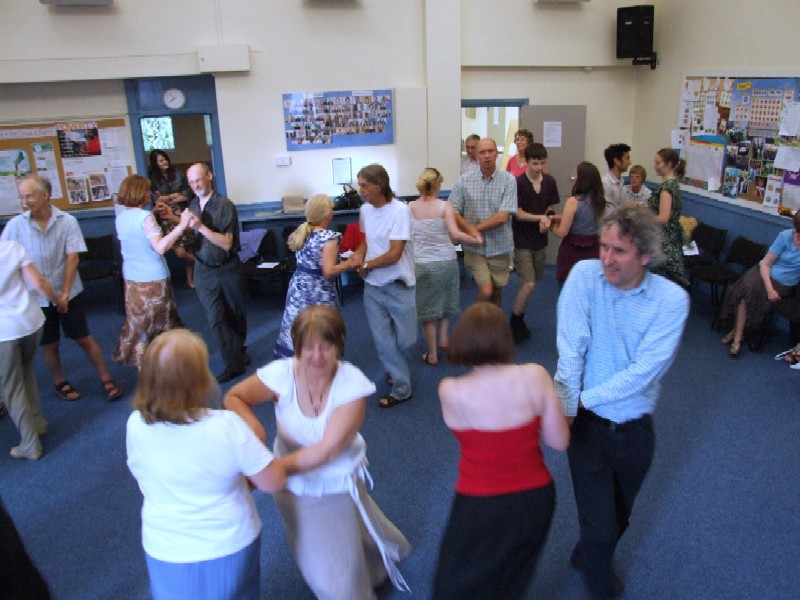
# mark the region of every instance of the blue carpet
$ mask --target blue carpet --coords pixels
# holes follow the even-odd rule
[[[636,503],[631,525],[616,554],[616,567],[627,583],[624,599],[794,599],[800,589],[800,413],[799,374],[771,358],[786,345],[786,332],[776,332],[762,353],[744,352],[737,362],[728,358],[702,309],[691,316],[677,361],[666,377],[656,416],[657,448],[653,466]],[[45,457],[37,463],[12,460],[5,450],[19,441],[8,417],[0,422],[0,492],[30,551],[58,600],[146,599],[150,596],[140,537],[141,496],[125,465],[124,430],[136,377],[135,369],[111,367],[127,396],[117,404],[105,401],[97,376],[75,344],[65,340],[61,353],[68,378],[85,396],[72,404],[57,399],[40,359],[37,368],[44,413],[50,423],[50,432],[44,439]],[[460,371],[444,363],[434,369],[418,360],[424,350],[421,337],[413,360],[414,400],[389,410],[379,409],[371,397],[362,432],[368,444],[374,499],[414,544],[414,553],[400,566],[415,598],[429,598],[439,541],[449,510],[456,470],[457,444],[442,422],[436,391],[440,378]],[[528,598],[578,599],[586,597],[580,575],[569,567],[568,556],[577,538],[577,521],[565,453],[545,452],[557,486],[557,509]],[[293,561],[271,497],[256,495],[264,526],[262,541],[262,578],[266,598],[312,599]],[[551,270],[535,291],[526,318],[534,336],[519,347],[518,362],[539,362],[553,374],[556,365],[555,334],[556,287]],[[254,290],[248,302],[248,346],[256,367],[270,360],[283,306],[271,289]],[[346,289],[345,319],[350,329],[345,357],[365,371],[384,393],[383,375],[365,321],[358,287]],[[101,282],[87,286],[91,330],[109,356],[122,323],[109,288]],[[210,346],[212,370],[219,372],[223,365],[193,291],[179,284],[176,293],[180,314],[189,327],[202,333]],[[276,430],[271,405],[258,407],[271,438]],[[503,298],[506,313],[519,284],[514,277]],[[465,281],[461,297],[464,307],[474,299],[474,287]],[[385,586],[379,597],[397,599],[410,597]]]

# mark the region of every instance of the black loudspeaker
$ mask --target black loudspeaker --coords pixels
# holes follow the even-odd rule
[[[654,5],[639,5],[630,7],[620,7],[617,11],[617,38],[616,55],[617,59],[628,58],[651,58],[653,51]]]

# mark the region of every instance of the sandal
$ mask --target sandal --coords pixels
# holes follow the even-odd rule
[[[732,342],[730,348],[729,353],[730,357],[734,358],[738,358],[740,354],[741,347],[741,343]]]
[[[421,360],[430,366],[434,367],[438,367],[439,365],[438,359],[437,361],[435,361],[431,360],[431,355],[428,351],[421,355]]]
[[[390,408],[413,398],[410,393],[408,397],[400,399],[389,394],[384,396],[379,399],[378,406],[381,408]]]
[[[110,379],[102,382],[104,390],[106,394],[109,401],[113,401],[118,399],[122,397],[123,393],[121,389],[113,379]]]
[[[35,461],[40,459],[43,455],[43,451],[41,450],[33,454],[28,454],[23,452],[19,446],[11,447],[9,454],[12,458],[21,459],[26,459],[31,461]]]
[[[76,401],[82,398],[81,393],[76,390],[66,379],[60,383],[54,385],[55,391],[60,397],[62,399],[66,401]]]
[[[731,330],[726,336],[721,339],[720,343],[724,345],[729,345],[734,341],[735,331]]]

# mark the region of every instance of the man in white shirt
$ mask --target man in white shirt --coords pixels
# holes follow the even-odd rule
[[[608,166],[609,171],[602,179],[605,194],[605,198],[608,212],[619,206],[625,201],[622,182],[622,176],[628,169],[630,165],[630,152],[631,148],[627,144],[620,143],[611,145],[605,149],[604,156]]]
[[[379,407],[388,408],[411,398],[412,394],[409,361],[410,352],[416,340],[417,329],[415,277],[415,268],[410,244],[411,218],[408,206],[394,197],[386,170],[381,165],[373,164],[361,169],[358,174],[359,192],[365,201],[360,210],[360,227],[366,237],[355,253],[363,262],[357,271],[364,280],[364,307],[376,349],[386,371],[391,391],[379,399]]]

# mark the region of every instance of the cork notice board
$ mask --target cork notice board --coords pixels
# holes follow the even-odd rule
[[[130,130],[125,118],[8,125],[0,125],[0,215],[19,214],[21,210],[16,183],[19,178],[29,174],[36,174],[50,180],[53,190],[51,197],[53,205],[65,211],[71,211],[112,206],[112,194],[116,193],[122,180],[133,171]]]

